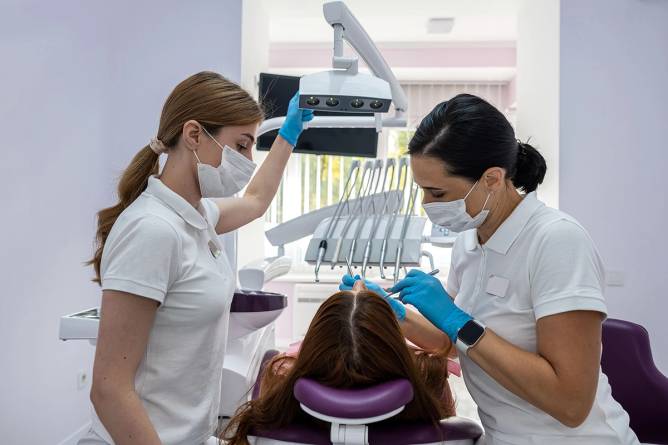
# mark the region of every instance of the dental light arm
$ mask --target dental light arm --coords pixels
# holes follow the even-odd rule
[[[392,94],[392,99],[395,109],[395,117],[400,117],[402,113],[406,111],[408,102],[405,94],[394,74],[376,46],[356,18],[342,1],[334,1],[323,4],[323,12],[326,20],[331,26],[340,25],[344,28],[340,36],[348,42],[365,62],[373,74],[389,83]],[[334,61],[336,61],[337,50],[343,47],[337,42],[338,32],[335,32],[335,40],[334,44],[335,52]]]
[[[323,12],[326,20],[334,29],[334,45],[333,66],[336,70],[313,74],[313,78],[320,77],[312,83],[316,85],[316,91],[303,92],[307,95],[316,93],[323,96],[329,96],[336,90],[342,87],[338,80],[347,81],[358,77],[363,84],[365,75],[368,82],[375,84],[380,78],[388,84],[395,110],[394,115],[382,118],[380,113],[375,113],[375,116],[316,116],[312,121],[305,123],[304,128],[376,128],[378,132],[383,127],[405,127],[407,123],[403,113],[407,110],[407,98],[399,82],[380,52],[364,29],[342,1],[334,1],[323,4]],[[357,59],[343,57],[343,40],[347,41],[365,62],[371,71],[377,78],[357,72]],[[258,131],[258,136],[280,128],[285,119],[284,117],[276,117],[263,122]],[[360,109],[356,111],[368,112],[373,110]],[[333,110],[341,107],[323,108]],[[319,109],[314,106],[308,108]]]

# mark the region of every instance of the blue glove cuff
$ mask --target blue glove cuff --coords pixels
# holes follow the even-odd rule
[[[292,146],[296,146],[297,140],[300,133],[300,132],[291,131],[287,128],[285,127],[281,127],[278,134]]]
[[[454,346],[457,339],[457,335],[460,329],[469,321],[473,319],[469,314],[465,312],[458,308],[456,308],[443,322],[439,328],[445,332],[450,338]]]
[[[399,301],[391,297],[384,298],[387,300],[395,314],[396,318],[400,321],[404,321],[406,318],[406,310],[404,305]]]

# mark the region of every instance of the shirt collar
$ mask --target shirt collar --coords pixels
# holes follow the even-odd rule
[[[485,244],[486,247],[499,253],[505,255],[522,231],[535,211],[544,206],[544,203],[538,200],[535,192],[528,193],[503,223],[497,229]],[[470,230],[463,233],[465,248],[470,251],[474,250],[479,244],[477,234],[477,230]]]
[[[152,195],[174,211],[189,224],[199,230],[204,230],[208,228],[208,223],[203,215],[181,196],[168,187],[156,176],[149,176],[146,192]]]

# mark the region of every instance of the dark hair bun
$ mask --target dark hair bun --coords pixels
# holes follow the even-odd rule
[[[536,190],[538,185],[542,183],[547,170],[546,162],[542,155],[533,147],[527,143],[518,141],[518,147],[516,169],[512,181],[516,188],[520,189],[526,193],[532,192]]]

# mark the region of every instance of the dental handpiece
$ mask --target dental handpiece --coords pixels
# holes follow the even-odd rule
[[[381,209],[378,214],[374,214],[368,240],[365,246],[362,264],[362,277],[364,278],[366,273],[367,267],[370,257],[373,240],[387,207],[388,193],[386,188],[388,175],[390,167],[392,172],[390,176],[389,188],[391,188],[396,167],[395,158],[389,158],[386,162],[382,183],[383,195],[383,201]]]
[[[327,241],[328,240],[324,239],[320,241],[319,246],[318,253],[316,261],[315,270],[314,268],[315,274],[315,283],[319,282],[319,270],[321,266],[322,261],[325,255],[327,248]]]
[[[385,272],[384,273],[386,251],[388,243],[388,239],[391,235],[397,216],[403,206],[403,198],[407,181],[408,167],[407,158],[404,157],[399,159],[397,182],[397,186],[396,191],[401,190],[400,194],[397,199],[398,200],[396,208],[390,212],[385,229],[385,234],[382,242],[379,261],[379,265],[380,275],[382,279],[386,279]],[[404,180],[402,187],[401,182],[402,176]]]
[[[359,160],[354,160],[351,165],[351,169],[343,190],[342,196],[338,203],[333,216],[330,220],[329,224],[325,233],[325,237],[320,241],[315,268],[315,282],[319,282],[319,271],[328,246],[327,241],[332,235],[332,227],[336,228],[335,220],[338,225],[338,220],[344,202],[348,200],[357,178],[360,164]],[[354,172],[355,176],[352,185],[350,185]]]
[[[400,291],[395,291],[397,292],[392,292],[387,294],[386,297],[391,297],[395,299],[399,299],[401,297],[397,296],[397,297],[392,296],[400,293]],[[440,271],[439,269],[435,269],[431,271],[426,274],[429,275],[433,276],[437,275]],[[391,288],[386,288],[388,289],[385,289],[388,293]]]
[[[362,172],[362,176],[357,193],[357,201],[354,209],[351,213],[344,225],[339,238],[336,243],[334,253],[330,263],[332,271],[338,263],[340,252],[344,238],[347,234],[352,223],[356,217],[355,215],[360,212],[361,207],[364,201],[364,196],[367,192],[367,189],[370,183],[365,181],[371,181],[371,177],[366,174],[373,174],[373,167],[374,161],[369,160],[364,163],[364,168]]]
[[[415,202],[417,198],[418,188],[414,187],[414,180],[411,179],[410,194],[406,212],[401,231],[396,253],[394,272],[394,283],[398,282],[400,264],[403,255],[404,241],[410,222],[411,217],[414,211]]]
[[[375,206],[376,195],[378,192],[382,170],[382,160],[377,160],[374,168],[368,196],[371,205],[367,204],[366,208],[362,207],[362,212],[349,249],[349,257],[354,259],[355,250],[363,228],[366,223],[366,218],[370,209],[372,216],[371,222],[373,226],[373,219],[375,216],[376,211]],[[361,274],[364,278],[366,270],[366,264],[364,264]]]
[[[353,270],[349,259],[348,256],[345,256],[346,265],[347,265],[348,274],[352,277],[354,276],[353,274]]]

